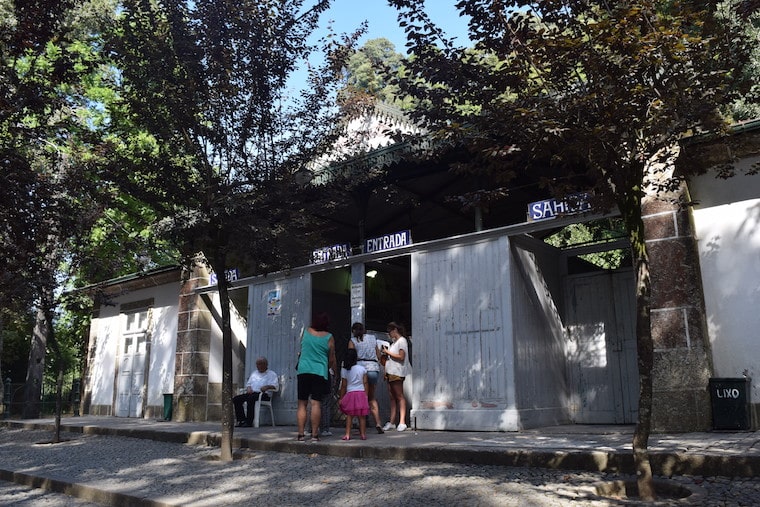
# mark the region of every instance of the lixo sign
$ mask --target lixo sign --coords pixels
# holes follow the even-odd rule
[[[715,390],[715,394],[718,399],[739,399],[741,395],[740,389],[734,388],[727,388],[719,388]]]
[[[312,264],[320,264],[332,261],[347,259],[351,254],[351,249],[350,244],[338,244],[335,245],[319,248],[312,251],[311,260]]]
[[[528,220],[529,222],[553,219],[558,216],[582,213],[591,210],[590,197],[590,193],[576,193],[559,200],[555,199],[551,199],[530,203],[528,206]]]
[[[401,248],[412,244],[411,233],[410,229],[409,230],[388,234],[375,238],[365,240],[364,253],[372,253]]]
[[[239,279],[239,271],[236,267],[225,271],[225,277],[227,282],[231,282],[235,281]],[[212,272],[210,276],[210,285],[216,285],[218,282],[218,277],[216,273]]]

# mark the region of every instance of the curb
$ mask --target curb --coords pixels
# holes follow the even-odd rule
[[[632,452],[610,451],[569,451],[526,449],[474,449],[457,446],[438,444],[423,447],[415,446],[380,446],[347,444],[343,442],[322,441],[318,443],[300,442],[293,440],[264,440],[257,438],[233,436],[232,448],[287,453],[320,454],[339,457],[380,459],[385,460],[438,462],[581,471],[609,473],[635,474]],[[697,454],[685,452],[649,452],[653,474],[663,477],[678,475],[740,477],[760,477],[760,456]],[[61,424],[61,430],[66,432],[136,438],[182,444],[203,445],[214,447],[221,447],[221,433],[206,431],[160,431],[149,429],[133,429]],[[0,425],[13,428],[54,431],[54,426],[48,423],[26,423],[14,421],[1,421]]]
[[[59,493],[82,500],[119,507],[176,507],[175,505],[111,491],[101,490],[90,486],[44,477],[0,469],[0,480],[6,481],[33,488]]]

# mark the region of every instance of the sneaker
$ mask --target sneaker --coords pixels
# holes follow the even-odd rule
[[[385,431],[388,431],[396,428],[396,426],[389,421],[384,425],[382,429]]]
[[[403,423],[398,425],[397,430],[398,432],[402,432],[406,430],[407,429],[407,425]]]
[[[383,428],[379,425],[376,425],[376,430],[378,434],[383,434],[384,432]]]
[[[331,436],[334,434],[329,430],[322,430],[320,433],[321,436]]]

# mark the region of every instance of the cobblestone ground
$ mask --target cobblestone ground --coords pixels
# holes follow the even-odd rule
[[[635,505],[633,500],[602,498],[594,495],[594,485],[599,482],[630,478],[594,473],[472,465],[331,457],[319,454],[319,447],[326,443],[306,444],[313,453],[293,454],[242,450],[238,459],[230,463],[218,462],[219,449],[136,439],[63,433],[68,442],[52,445],[44,443],[52,435],[48,431],[0,430],[0,469],[18,471],[183,506],[259,505],[304,506],[537,506],[541,507]],[[760,478],[747,479],[679,477],[670,480],[689,487],[695,493],[685,500],[659,500],[655,505],[760,506]],[[95,504],[77,501],[63,495],[24,488],[11,483],[0,483],[0,505],[57,507],[65,505],[90,506]]]

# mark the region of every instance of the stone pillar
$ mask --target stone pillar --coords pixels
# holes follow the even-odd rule
[[[178,421],[204,421],[208,419],[207,407],[208,403],[209,364],[212,328],[212,315],[203,302],[200,295],[194,293],[194,288],[207,285],[209,281],[209,271],[200,255],[194,259],[192,269],[184,275],[180,293],[174,385],[174,397],[173,418]]]
[[[642,207],[652,280],[651,330],[654,343],[653,402],[652,431],[657,432],[678,432],[703,431],[710,427],[711,415],[708,382],[712,371],[706,322],[698,252],[690,208],[679,204],[686,201],[686,191],[683,187],[680,192],[665,200],[649,197],[644,199]]]

